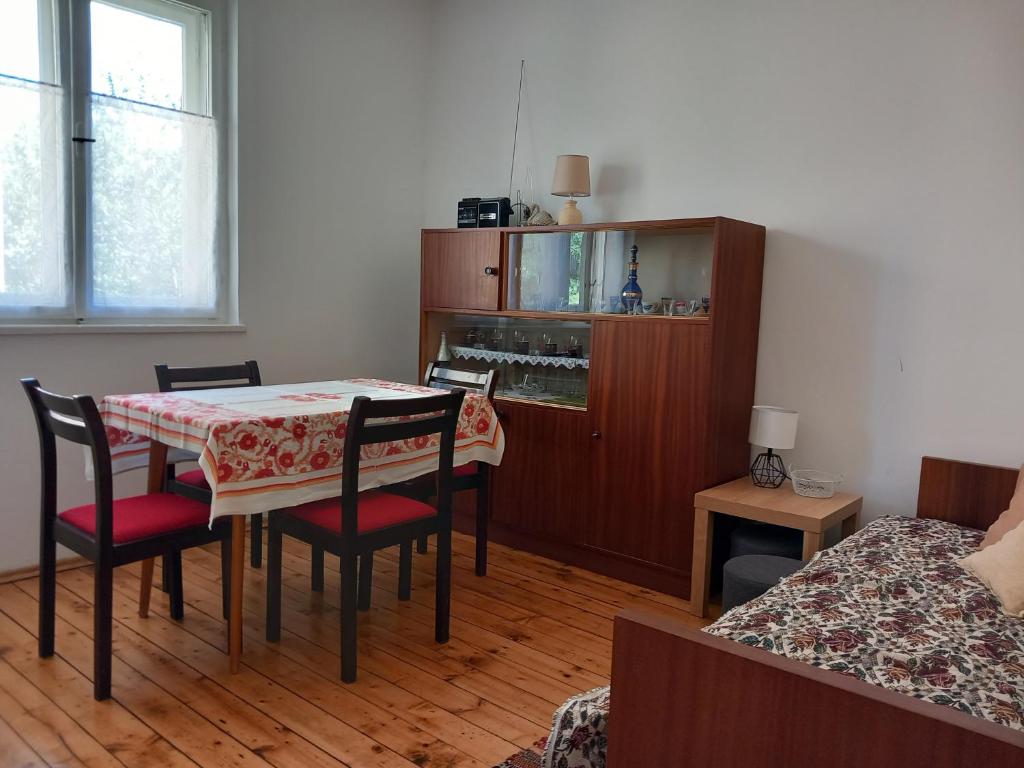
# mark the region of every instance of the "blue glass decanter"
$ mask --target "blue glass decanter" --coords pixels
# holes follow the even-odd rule
[[[637,257],[638,247],[634,244],[630,250],[631,258],[629,265],[628,279],[622,291],[621,296],[622,303],[626,313],[632,315],[642,300],[642,291],[637,281],[637,270],[638,266]]]

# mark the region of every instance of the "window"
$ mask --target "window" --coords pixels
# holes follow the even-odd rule
[[[218,85],[221,57],[212,32],[217,0],[201,0],[188,4],[165,0],[3,0],[0,17],[0,322],[107,323],[146,321],[205,322],[228,320],[226,198],[223,172],[225,153]]]

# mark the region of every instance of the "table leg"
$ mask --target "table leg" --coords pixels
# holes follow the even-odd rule
[[[841,530],[842,538],[846,538],[856,532],[858,525],[859,514],[856,513],[843,520]]]
[[[700,617],[707,615],[712,559],[712,549],[714,525],[714,513],[708,510],[696,508],[694,519],[693,550],[691,572],[691,612]]]
[[[163,493],[166,476],[167,445],[151,439],[149,450],[147,492],[152,493]],[[154,563],[154,559],[150,558],[142,562],[139,603],[138,613],[141,618],[147,618],[150,601]]]
[[[244,515],[234,515],[232,519],[231,562],[231,582],[229,632],[229,664],[231,673],[238,673],[242,647],[243,589],[246,531],[246,519]]]
[[[811,559],[815,553],[824,548],[825,532],[820,532],[804,531],[802,559],[806,561]]]

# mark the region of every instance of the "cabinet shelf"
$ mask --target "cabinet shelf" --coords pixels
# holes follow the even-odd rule
[[[423,306],[422,311],[426,313],[472,315],[526,319],[570,321],[574,320],[590,322],[597,321],[642,322],[661,322],[706,324],[710,323],[711,316],[667,316],[659,313],[647,315],[628,315],[624,313],[597,313],[517,310],[481,310],[428,306]]]
[[[566,368],[570,370],[576,368],[589,369],[591,361],[587,358],[523,354],[461,346],[451,346],[450,351],[453,356],[461,359],[478,360],[486,362],[515,363]]]

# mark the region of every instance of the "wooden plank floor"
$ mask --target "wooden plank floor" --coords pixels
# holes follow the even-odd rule
[[[245,641],[242,672],[232,676],[227,672],[226,627],[221,615],[219,554],[203,548],[186,552],[184,559],[186,612],[182,623],[169,619],[166,596],[156,592],[149,619],[137,617],[138,565],[117,569],[115,578],[113,700],[97,704],[92,698],[92,570],[85,566],[58,575],[56,654],[51,660],[37,657],[38,579],[32,578],[0,585],[0,763],[4,766],[64,765],[75,766],[336,766],[398,768],[441,766],[489,768],[547,733],[553,709],[571,694],[608,683],[613,615],[628,605],[674,614],[696,626],[705,623],[683,612],[684,601],[494,544],[487,578],[473,575],[473,539],[456,534],[451,641],[444,646],[433,642],[433,555],[415,555],[412,601],[397,601],[397,549],[376,554],[372,608],[359,619],[359,680],[350,686],[339,682],[338,560],[327,556],[327,589],[322,595],[309,591],[309,549],[286,538],[281,644],[267,644],[263,639],[265,586],[263,569],[247,569],[245,591]]]

